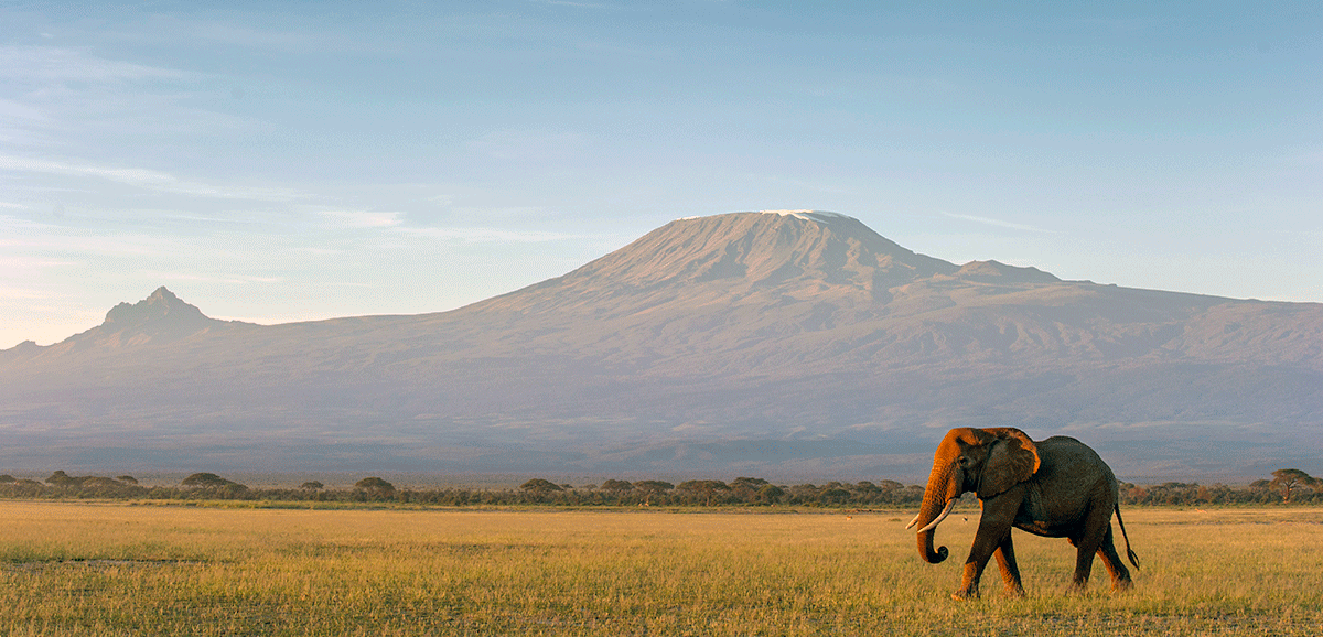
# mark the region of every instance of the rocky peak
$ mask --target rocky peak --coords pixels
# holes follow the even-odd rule
[[[117,328],[127,328],[165,321],[176,324],[206,322],[211,320],[196,307],[181,300],[165,287],[160,287],[145,300],[131,304],[122,302],[113,307],[106,315],[105,324]]]

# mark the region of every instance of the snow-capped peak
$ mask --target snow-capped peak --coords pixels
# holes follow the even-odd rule
[[[772,214],[784,216],[793,216],[801,219],[820,222],[825,222],[835,219],[855,219],[852,217],[837,213],[812,209],[768,209],[757,211],[760,214]],[[683,217],[677,220],[689,220],[700,219],[708,217],[710,215],[699,215],[695,216]]]
[[[811,209],[769,209],[758,211],[763,214],[774,214],[784,216],[792,216],[806,220],[819,221],[823,221],[833,219],[851,219],[846,215],[826,211]]]

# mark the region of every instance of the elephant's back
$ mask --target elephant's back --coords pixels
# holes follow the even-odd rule
[[[1117,483],[1113,472],[1094,450],[1075,439],[1065,436],[1055,436],[1036,444],[1041,463],[1039,471],[1033,479],[1049,493],[1068,494],[1078,497],[1085,493],[1095,494],[1108,491],[1115,492]]]
[[[1085,444],[1069,436],[1057,435],[1035,444],[1042,463],[1064,463],[1068,465],[1074,463],[1083,463],[1087,465],[1095,465],[1106,468],[1106,464],[1094,450]]]
[[[1036,444],[1042,467],[1075,475],[1085,476],[1111,475],[1111,470],[1093,449],[1081,442],[1068,436],[1054,436]]]

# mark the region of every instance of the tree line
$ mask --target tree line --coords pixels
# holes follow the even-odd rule
[[[1189,483],[1170,482],[1157,485],[1141,486],[1123,483],[1120,494],[1122,504],[1139,505],[1219,505],[1284,503],[1323,504],[1323,479],[1311,476],[1297,468],[1284,468],[1273,471],[1271,479],[1261,479],[1240,487],[1230,487],[1222,484],[1204,485]]]
[[[612,478],[595,485],[558,484],[544,478],[531,478],[517,488],[491,489],[463,487],[425,488],[398,488],[379,476],[364,477],[349,488],[328,488],[318,481],[306,481],[298,487],[250,487],[211,473],[195,473],[184,478],[179,485],[143,485],[131,476],[73,476],[58,470],[42,481],[0,474],[0,498],[61,499],[232,500],[386,503],[443,506],[515,506],[538,505],[582,507],[702,507],[771,506],[853,508],[918,506],[922,501],[924,487],[887,480],[872,482],[778,485],[762,478],[738,477],[728,483],[718,480],[691,480],[675,483],[658,480],[626,481]],[[1154,485],[1120,484],[1122,505],[1237,505],[1283,503],[1323,504],[1323,481],[1296,469],[1278,469],[1271,479],[1261,479],[1246,486],[1208,485],[1172,482]]]

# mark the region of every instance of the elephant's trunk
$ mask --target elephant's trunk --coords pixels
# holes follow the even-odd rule
[[[943,546],[934,550],[934,535],[937,524],[948,515],[958,493],[952,493],[951,483],[957,476],[954,467],[947,466],[944,471],[941,467],[935,467],[926,486],[924,500],[918,516],[911,524],[920,528],[917,534],[917,547],[922,559],[929,563],[940,563],[948,557],[949,551]]]

